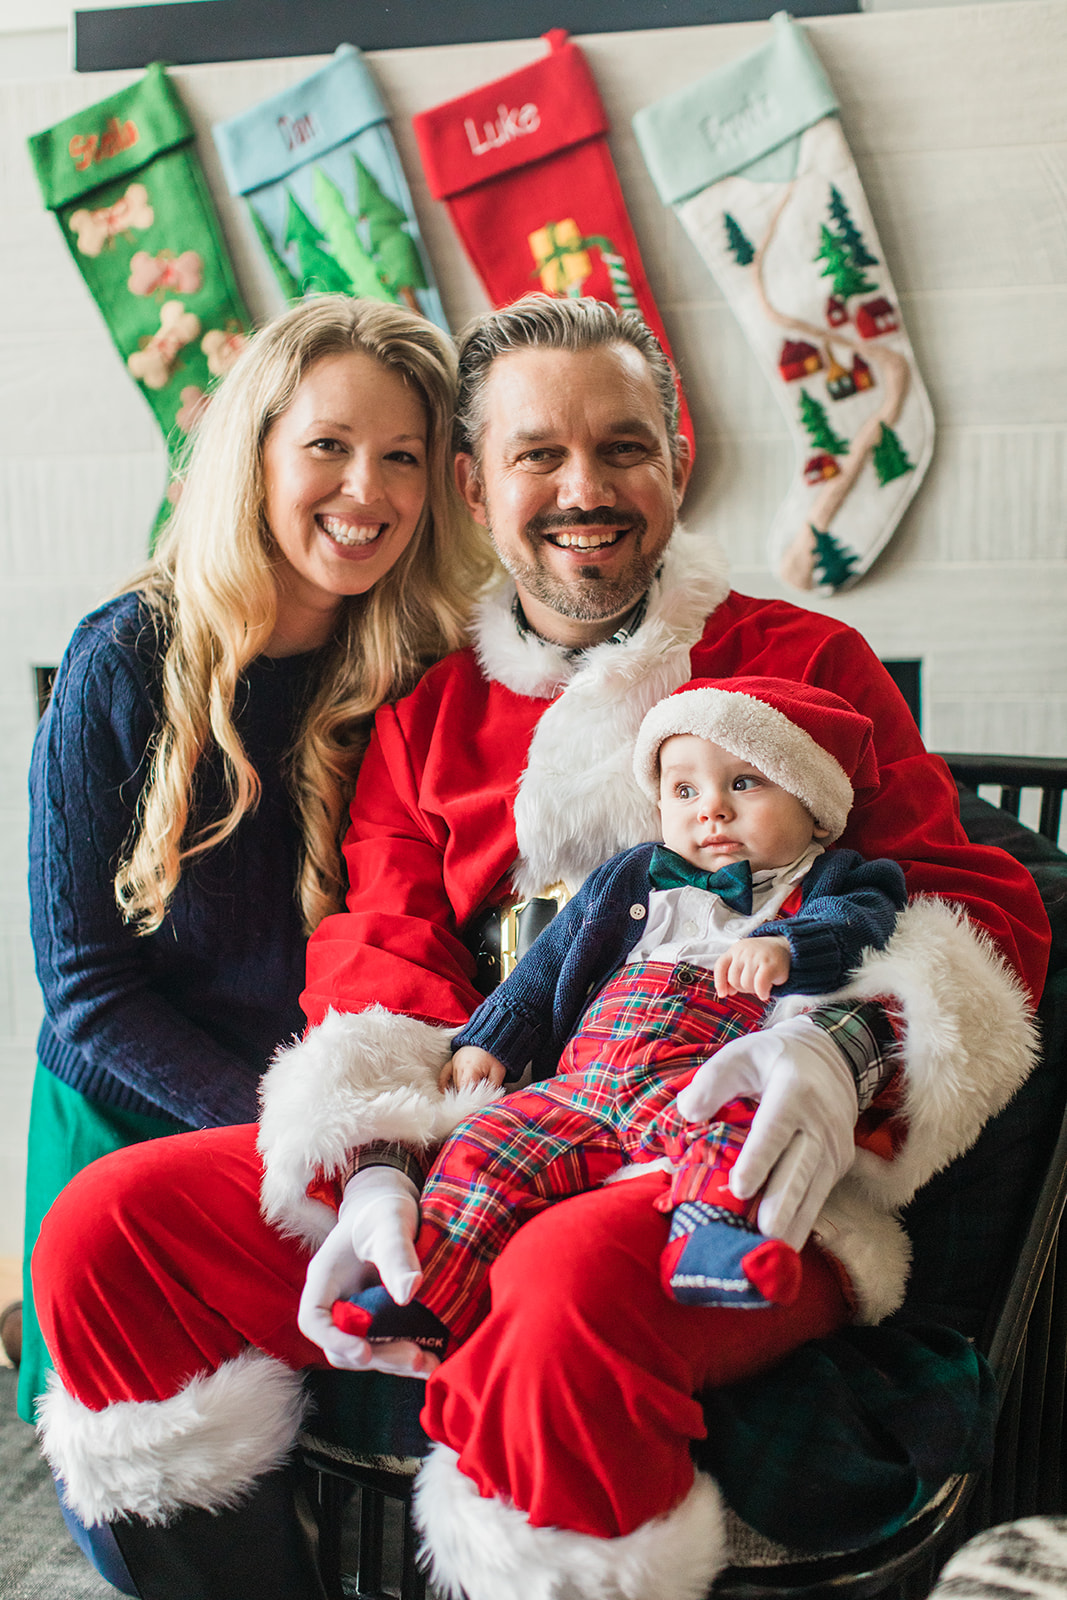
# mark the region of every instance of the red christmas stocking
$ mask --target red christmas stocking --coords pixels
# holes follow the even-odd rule
[[[648,284],[608,146],[606,114],[585,58],[562,29],[545,34],[551,53],[527,67],[414,117],[413,122],[431,194],[447,203],[458,234],[495,307],[505,306],[537,287],[556,296],[591,295],[623,310],[638,311],[670,355],[668,342]],[[692,446],[692,426],[680,388],[681,428]]]

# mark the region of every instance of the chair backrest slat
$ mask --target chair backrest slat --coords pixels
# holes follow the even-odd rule
[[[1063,792],[1067,784],[1067,758],[948,753],[941,754],[957,782],[976,790],[980,784],[996,785],[1000,790],[999,808],[1015,818],[1019,818],[1022,789],[1038,789],[1041,795],[1038,831],[1053,843],[1057,843],[1061,821]]]

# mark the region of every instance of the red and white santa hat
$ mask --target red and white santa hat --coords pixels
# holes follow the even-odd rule
[[[835,694],[809,684],[756,676],[716,680],[694,679],[651,708],[644,718],[637,737],[633,762],[635,776],[643,791],[654,800],[659,798],[659,751],[664,741],[677,734],[692,734],[712,742],[748,763],[802,802],[833,840],[843,832],[856,790],[874,789],[880,781],[871,720]]]

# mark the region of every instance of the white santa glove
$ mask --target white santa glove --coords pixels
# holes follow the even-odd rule
[[[801,1249],[830,1191],[853,1163],[858,1101],[852,1070],[828,1033],[803,1015],[732,1041],[705,1062],[677,1098],[678,1109],[687,1122],[709,1121],[723,1104],[736,1097],[758,1098],[760,1103],[741,1152],[728,1180],[730,1189],[739,1199],[749,1199],[766,1185],[756,1218],[761,1232]]]
[[[331,1366],[360,1370],[373,1369],[425,1377],[438,1361],[406,1340],[372,1345],[334,1326],[331,1308],[335,1299],[352,1297],[380,1280],[396,1303],[407,1304],[423,1279],[414,1244],[419,1224],[418,1190],[412,1180],[394,1167],[382,1165],[361,1169],[347,1182],[335,1226],[308,1265],[297,1321],[301,1332],[324,1351]]]

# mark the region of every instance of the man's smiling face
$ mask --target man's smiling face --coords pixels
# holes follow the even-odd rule
[[[489,530],[501,559],[515,581],[528,619],[536,631],[567,645],[583,645],[608,636],[649,585],[671,535],[690,467],[685,441],[672,459],[658,391],[642,355],[623,343],[574,352],[530,347],[497,358],[487,376],[484,402],[485,428],[477,460],[464,454],[457,459],[457,481],[474,517]]]

